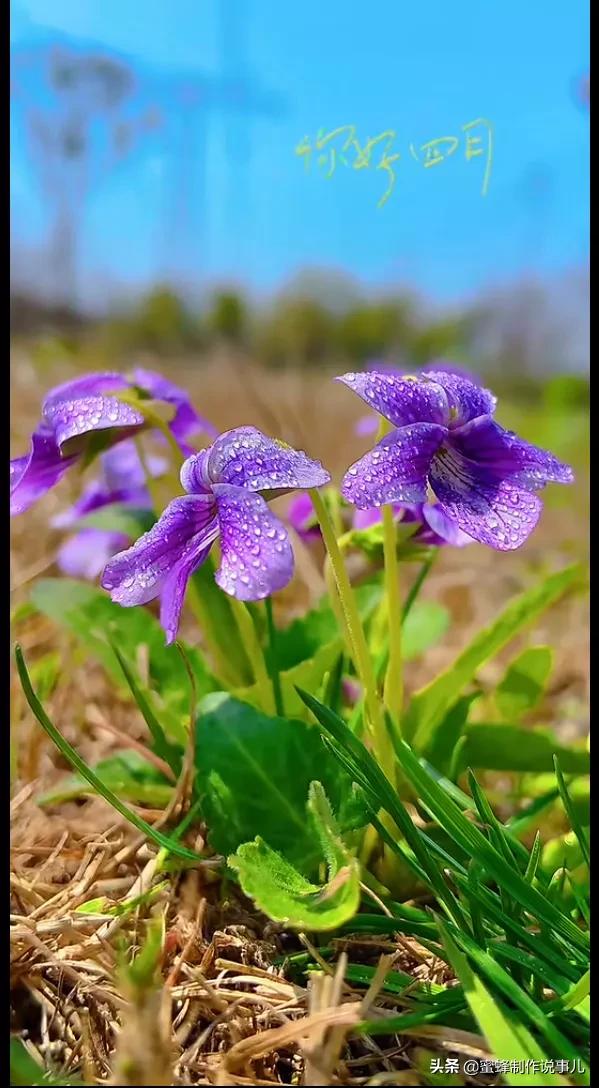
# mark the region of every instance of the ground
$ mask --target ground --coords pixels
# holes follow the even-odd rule
[[[180,876],[156,875],[156,852],[99,798],[40,809],[35,798],[62,778],[67,768],[33,718],[13,676],[12,711],[11,1031],[20,1032],[37,1054],[65,1069],[82,1065],[91,1082],[112,1076],[114,1084],[257,1084],[300,1083],[308,1084],[425,1083],[431,1054],[486,1054],[484,1039],[455,1030],[450,1037],[433,1025],[414,1036],[376,1040],[367,1037],[344,1048],[344,1033],[374,1002],[391,1008],[396,1000],[375,982],[367,993],[342,982],[330,966],[308,986],[276,963],[291,952],[311,947],[308,938],[286,933],[259,915],[222,879],[214,860]],[[453,618],[448,636],[408,671],[408,689],[417,688],[451,660],[471,635],[539,571],[558,568],[587,553],[587,447],[584,421],[573,437],[567,430],[558,453],[574,455],[578,481],[572,490],[554,488],[539,530],[522,551],[501,556],[479,546],[444,554],[430,576],[424,595],[447,605]],[[321,459],[336,477],[369,443],[354,436],[354,424],[362,413],[359,403],[325,374],[269,373],[225,356],[168,364],[168,375],[188,387],[197,408],[221,429],[250,422]],[[45,704],[62,731],[91,764],[119,747],[143,744],[147,732],[138,712],[111,691],[99,666],[75,654],[67,636],[41,617],[19,623],[19,638],[29,661],[53,649],[61,656],[60,676]],[[555,648],[555,672],[539,718],[567,740],[588,732],[588,617],[585,599],[568,597],[537,624],[530,637],[533,644],[548,642]],[[127,946],[137,943],[141,915],[134,911],[107,923],[105,917],[73,913],[80,904],[104,895],[113,904],[153,887],[167,923],[158,989],[133,991],[119,970],[121,937]],[[55,572],[52,561],[59,536],[48,524],[77,484],[69,479],[34,509],[13,522],[11,550],[12,608],[23,605],[33,579]],[[23,347],[15,347],[12,365],[12,455],[24,452],[44,390],[72,376],[72,363],[35,361]],[[382,954],[416,977],[437,980],[443,967],[413,940],[398,936],[390,942],[349,939],[353,961],[376,965]],[[280,619],[298,612],[323,589],[317,560],[308,551],[298,553],[298,577],[276,603]],[[525,436],[533,440],[547,420],[509,404],[507,423],[516,417]],[[497,806],[505,804],[509,783],[498,778],[489,784]],[[174,812],[144,810],[145,818],[156,825],[167,824]],[[506,654],[487,667],[492,681],[505,665]],[[189,838],[190,845],[203,846],[202,827]],[[347,940],[336,942],[341,958]]]

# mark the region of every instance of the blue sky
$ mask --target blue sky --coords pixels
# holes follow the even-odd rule
[[[342,270],[371,285],[409,283],[440,301],[452,300],[532,271],[552,275],[587,260],[588,253],[589,117],[575,100],[574,84],[588,69],[588,5],[580,0],[502,0],[501,4],[472,0],[433,0],[417,5],[407,0],[381,0],[375,5],[334,0],[282,3],[278,0],[236,0],[244,16],[247,62],[257,84],[279,96],[286,107],[281,117],[234,121],[212,113],[206,132],[206,170],[182,172],[190,194],[180,260],[195,277],[237,278],[260,291],[271,291],[302,267],[326,266]],[[182,71],[212,73],[239,66],[231,40],[223,53],[218,40],[227,0],[13,0],[11,27],[12,48],[22,49],[57,36],[99,45],[128,56],[153,80]],[[173,209],[172,162],[156,135],[89,195],[81,233],[81,275],[126,284],[141,284],[163,274],[173,256],[174,237],[165,223],[165,207]],[[396,132],[396,188],[383,208],[376,205],[386,186],[386,174],[373,167],[357,171],[339,164],[329,179],[314,161],[308,173],[295,149],[300,139],[353,124],[360,144],[389,128]],[[35,248],[47,234],[49,218],[28,162],[24,136],[15,124],[12,139],[13,237]],[[478,117],[489,118],[494,129],[494,157],[487,196],[481,196],[482,158],[465,161],[463,126]],[[461,141],[452,158],[426,169],[409,152],[434,138],[456,134]],[[247,168],[226,153],[227,138],[238,148],[246,135],[251,151]]]

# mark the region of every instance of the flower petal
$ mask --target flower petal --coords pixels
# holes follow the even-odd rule
[[[80,444],[77,440],[91,432],[111,430],[129,432],[145,425],[144,416],[128,404],[121,402],[114,397],[101,394],[95,394],[62,400],[58,399],[47,400],[44,406],[44,418],[52,429],[59,447],[67,452],[74,452]],[[122,434],[116,433],[115,441],[121,440]]]
[[[226,432],[219,437],[210,449],[206,463],[207,475],[212,483],[226,483],[253,491],[273,490],[304,489],[320,487],[330,482],[330,476],[320,463],[311,459],[302,451],[298,451],[266,436],[254,427],[244,426]]]
[[[192,454],[184,461],[180,471],[180,480],[184,490],[189,494],[212,494],[212,482],[208,474],[208,459],[211,447],[207,449]]]
[[[105,506],[113,501],[112,496],[108,496],[100,481],[93,481],[84,488],[80,496],[71,506],[52,517],[50,523],[53,528],[64,529],[72,526],[83,517]]]
[[[166,643],[171,644],[176,638],[187,585],[189,578],[201,565],[207,557],[213,542],[211,541],[207,545],[179,562],[165,580],[161,591],[160,614],[160,622],[166,634]]]
[[[348,470],[343,480],[341,490],[345,499],[361,509],[397,502],[422,502],[426,500],[427,475],[433,456],[447,433],[444,427],[431,423],[418,423],[394,430]]]
[[[538,498],[512,480],[499,478],[475,462],[466,459],[454,449],[444,446],[433,459],[429,476],[430,483],[439,501],[440,512],[446,514],[470,537],[497,550],[506,551],[520,547],[532,532],[539,518],[542,506]]]
[[[433,372],[441,372],[444,374],[452,375],[465,380],[476,386],[481,385],[477,375],[460,366],[457,366],[442,359],[436,359],[422,368],[421,375],[426,376]]]
[[[321,533],[311,496],[304,491],[293,498],[287,509],[287,520],[291,526],[301,539],[308,542],[320,538]]]
[[[16,515],[24,512],[38,499],[57,484],[60,479],[76,460],[76,456],[62,456],[51,430],[42,424],[32,435],[31,450],[29,454],[11,461],[10,470],[10,515]]]
[[[377,433],[380,423],[380,421],[377,416],[369,415],[370,416],[361,417],[358,421],[354,429],[354,433],[359,437],[366,437]]]
[[[429,542],[439,544],[448,544],[454,547],[463,547],[474,542],[473,538],[462,531],[456,521],[452,519],[438,503],[425,503],[422,507],[422,516],[423,520],[437,539]]]
[[[62,544],[57,553],[57,565],[62,572],[70,577],[94,580],[98,577],[111,557],[128,543],[127,534],[90,527],[80,530]]]
[[[460,426],[470,420],[483,415],[491,415],[495,410],[497,399],[491,392],[458,373],[453,367],[451,370],[427,370],[425,378],[442,387],[445,393],[449,406],[451,426]]]
[[[572,469],[549,452],[525,441],[512,432],[505,430],[487,416],[472,421],[456,431],[452,431],[451,442],[464,456],[496,473],[498,477],[508,477],[533,490],[542,489],[548,482],[571,483],[574,478]]]
[[[99,372],[85,375],[62,384],[49,391],[43,402],[42,413],[45,417],[46,409],[52,409],[55,404],[71,400],[77,400],[91,396],[105,395],[128,389],[130,384],[123,375],[117,372]]]
[[[221,543],[222,560],[216,575],[216,582],[224,591],[242,601],[261,600],[287,585],[294,572],[294,557],[287,532],[280,520],[271,512],[263,498],[243,488],[225,484],[216,484],[214,488],[218,509]]]
[[[189,562],[193,570],[202,560],[204,551],[216,538],[218,531],[215,500],[207,496],[183,496],[172,501],[154,526],[131,547],[113,557],[107,565],[102,576],[102,586],[110,592],[112,600],[126,607],[149,602],[159,595],[171,573],[182,564]]]
[[[418,422],[428,422],[446,425],[448,418],[448,403],[443,389],[432,381],[414,377],[405,377],[389,372],[374,371],[359,373],[349,373],[337,378],[355,392],[371,407],[398,427]]]
[[[146,475],[145,470],[141,462],[137,448],[133,440],[127,439],[110,448],[100,455],[99,460],[107,492],[124,492],[128,490],[146,488]],[[148,452],[144,458],[149,472],[153,478],[162,475],[168,469],[168,463],[165,459]]]

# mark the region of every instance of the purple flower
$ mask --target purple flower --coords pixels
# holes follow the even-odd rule
[[[439,504],[428,503],[406,504],[393,504],[393,511],[403,523],[418,523],[419,527],[411,538],[411,542],[429,546],[444,546],[463,547],[474,542],[473,539],[463,532],[455,521],[441,510]],[[357,529],[365,529],[381,520],[381,508],[374,507],[366,510],[356,509],[352,525]]]
[[[150,511],[152,506],[145,480],[145,472],[134,444],[131,440],[126,440],[98,457],[102,475],[87,486],[78,500],[66,511],[54,517],[51,524],[56,528],[70,528],[85,516],[104,507],[115,503]],[[57,554],[57,562],[60,569],[69,576],[94,579],[100,574],[110,557],[127,545],[130,537],[123,532],[89,526],[80,529],[62,544]],[[166,470],[167,462],[159,457],[148,455],[147,462],[148,471],[154,476],[158,476]]]
[[[321,539],[321,534],[311,497],[305,492],[294,497],[287,510],[287,518],[290,525],[301,539],[308,544]]]
[[[466,379],[475,385],[479,384],[476,376],[470,372],[454,365],[448,364],[443,360],[437,360],[436,362],[428,364],[418,373],[425,376],[429,371],[440,371]],[[356,425],[355,432],[358,437],[367,437],[378,432],[380,420],[374,415],[368,415],[360,419]],[[390,366],[373,363],[367,366],[369,372],[374,372],[401,377],[407,375],[408,371]]]
[[[522,545],[537,523],[542,505],[535,492],[550,482],[570,483],[573,479],[572,470],[550,453],[528,443],[500,427],[493,419],[496,402],[494,395],[460,375],[446,371],[429,371],[417,378],[373,372],[346,375],[339,378],[396,427],[350,469],[342,482],[342,495],[360,509],[396,503],[425,503],[429,486],[438,500],[437,513],[449,517],[467,535],[498,550],[511,550]]]
[[[443,546],[448,544],[455,547],[462,547],[473,542],[472,538],[461,531],[456,523],[440,510],[438,504],[428,503],[413,504],[395,503],[393,507],[395,515],[405,523],[419,523],[418,527],[411,539],[415,543],[427,546]],[[287,515],[289,523],[302,540],[308,544],[321,539],[321,533],[312,501],[309,495],[304,493],[298,496],[289,505]],[[351,525],[354,529],[365,529],[381,521],[382,515],[380,507],[373,507],[366,509],[354,509]]]
[[[169,643],[175,640],[188,579],[206,558],[214,541],[220,537],[221,561],[215,577],[222,590],[242,601],[259,600],[284,587],[292,577],[294,565],[293,555],[287,532],[278,518],[270,511],[261,493],[270,492],[272,497],[296,488],[314,488],[329,483],[330,477],[318,462],[310,460],[305,454],[267,437],[253,427],[239,427],[221,435],[212,446],[188,458],[181,468],[181,482],[187,494],[172,501],[153,528],[128,549],[115,556],[106,566],[101,582],[114,601],[126,607],[143,604],[160,597],[162,622]]]
[[[135,391],[144,396],[174,405],[177,411],[168,426],[185,454],[192,451],[185,441],[192,433],[202,430],[213,436],[215,432],[212,426],[198,416],[184,391],[154,372],[136,369],[129,379],[118,373],[98,373],[76,379],[51,390],[43,402],[41,422],[33,433],[30,453],[10,462],[11,515],[20,514],[57,484],[67,470],[78,461],[88,447],[90,438],[97,432],[102,432],[103,446],[111,446],[148,426],[144,417],[138,410],[118,399],[118,392]]]

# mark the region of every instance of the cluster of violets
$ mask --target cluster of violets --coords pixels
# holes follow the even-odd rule
[[[30,453],[11,462],[11,513],[21,513],[58,482],[68,469],[100,449],[101,476],[84,493],[76,505],[53,523],[71,527],[84,515],[112,502],[151,508],[144,473],[159,474],[166,468],[161,458],[152,458],[142,468],[133,438],[151,425],[137,406],[118,399],[125,392],[171,406],[170,431],[185,458],[180,473],[183,495],[171,501],[150,531],[122,551],[123,535],[92,528],[79,530],[62,548],[59,559],[66,572],[95,578],[103,569],[101,584],[123,606],[141,605],[158,598],[168,642],[175,640],[189,576],[204,562],[217,538],[221,547],[216,582],[227,593],[243,601],[260,600],[289,584],[295,564],[288,531],[266,501],[294,490],[306,491],[328,485],[331,476],[317,461],[248,425],[219,434],[193,410],[186,393],[159,375],[138,369],[128,377],[113,373],[89,375],[53,390],[43,403],[42,421],[32,436]],[[462,546],[475,540],[502,552],[520,547],[535,528],[542,506],[537,494],[548,482],[572,483],[572,470],[550,453],[528,443],[495,423],[496,398],[457,368],[439,364],[414,376],[383,368],[343,375],[340,380],[393,427],[359,460],[348,469],[341,483],[341,495],[355,509],[354,526],[361,529],[380,519],[383,505],[392,505],[396,516],[419,525],[414,538],[424,544]],[[318,534],[309,495],[302,494],[290,507],[290,524],[307,540]],[[202,433],[214,441],[196,453],[188,440]],[[360,425],[361,434],[374,429],[371,417]]]

